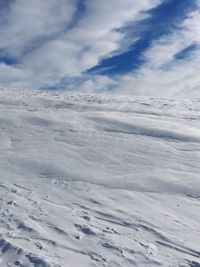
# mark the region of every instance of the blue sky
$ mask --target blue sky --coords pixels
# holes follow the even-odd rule
[[[108,93],[155,96],[178,97],[200,99],[200,1],[196,0],[74,0],[50,0],[46,1],[34,0],[0,0],[0,87],[47,89],[63,89],[71,91],[77,91],[91,93]]]

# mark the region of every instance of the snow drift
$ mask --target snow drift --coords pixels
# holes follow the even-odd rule
[[[68,95],[62,92],[49,92],[0,90],[0,205],[0,266],[110,266],[200,266],[200,230],[199,226],[200,216],[200,184],[199,180],[200,166],[200,107],[199,102],[173,100],[169,99],[117,97],[90,95]]]

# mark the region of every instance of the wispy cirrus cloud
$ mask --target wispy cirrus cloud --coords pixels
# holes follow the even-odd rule
[[[199,75],[200,69],[200,12],[199,7],[196,10],[189,13],[180,24],[176,25],[179,26],[169,34],[163,36],[151,44],[151,46],[144,52],[143,56],[144,64],[135,72],[120,77],[120,85],[118,86],[118,90],[123,87],[124,92],[138,94],[175,97],[186,97],[200,99],[200,79]]]
[[[1,32],[0,39],[0,48],[2,52],[6,54],[10,57],[16,58],[19,60],[23,60],[22,56],[38,46],[53,38],[57,35],[62,34],[65,28],[70,23],[76,8],[74,0],[59,0],[59,4],[54,0],[42,1],[36,0],[32,1],[20,0],[10,0],[8,7],[4,3],[4,8],[5,13],[1,12],[4,19],[5,23],[1,24],[0,27]]]
[[[189,5],[184,15],[180,14],[178,21],[176,15],[174,19],[175,23],[168,30],[164,29],[160,35],[156,35],[156,38],[150,38],[147,46],[133,48],[133,52],[131,51],[127,53],[131,59],[132,53],[136,52],[140,53],[133,56],[137,63],[135,67],[134,63],[132,69],[126,73],[117,74],[109,76],[109,80],[106,87],[105,80],[102,85],[102,91],[106,88],[110,89],[115,93],[150,96],[173,97],[200,99],[200,78],[199,74],[200,70],[200,1],[194,1],[192,6]],[[109,75],[101,72],[94,76],[90,79],[90,91],[93,83],[93,89],[95,92],[96,83],[100,89],[99,81],[101,76]],[[89,87],[84,87],[86,91]],[[153,30],[152,25],[149,27]]]
[[[125,33],[120,31],[127,23],[136,21],[147,11],[160,3],[160,0],[143,0],[139,1],[127,0],[120,1],[112,0],[108,1],[104,0],[100,1],[87,0],[83,1],[69,0],[30,1],[20,0],[15,0],[9,2],[9,7],[4,8],[5,12],[4,17],[6,17],[5,22],[1,24],[0,28],[1,32],[0,41],[0,53],[2,68],[6,65],[11,65],[9,76],[13,78],[12,85],[15,79],[18,87],[21,80],[21,86],[35,87],[38,88],[52,85],[60,82],[61,80],[73,77],[80,77],[83,73],[97,64],[104,58],[108,57],[118,50],[123,49],[124,43]],[[21,71],[29,74],[25,80],[21,78]],[[13,69],[19,71],[20,75],[17,79],[16,74],[12,77]]]
[[[185,1],[179,0],[104,0],[100,1],[88,0],[55,0],[43,1],[9,0],[6,4],[0,1],[0,12],[1,16],[0,23],[0,86],[12,87],[45,88],[62,88],[68,90],[78,90],[84,92],[107,92],[127,94],[200,98],[199,83],[200,59],[200,0]]]

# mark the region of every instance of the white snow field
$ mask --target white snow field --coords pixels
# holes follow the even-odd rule
[[[0,266],[41,267],[98,267],[163,266],[200,267],[200,102],[182,101],[167,99],[101,96],[93,95],[70,95],[60,92],[20,91],[1,89],[0,94]]]

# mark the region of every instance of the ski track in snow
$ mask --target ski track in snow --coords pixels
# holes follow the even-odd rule
[[[181,100],[134,97],[120,97],[89,95],[69,95],[63,92],[20,91],[1,89],[0,96],[0,266],[43,267],[86,267],[164,266],[200,267],[200,106],[199,102]]]

